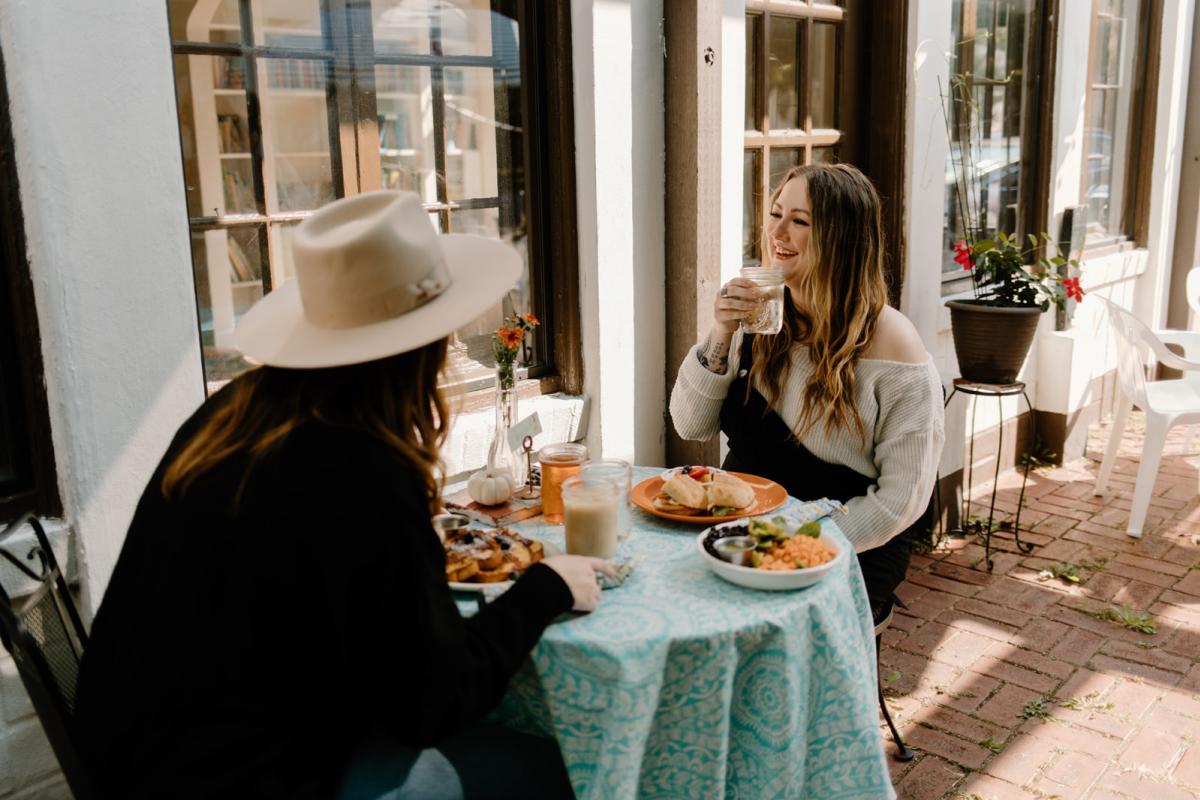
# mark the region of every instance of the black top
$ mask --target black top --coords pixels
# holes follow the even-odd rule
[[[742,342],[739,373],[729,390],[720,411],[721,429],[728,437],[729,452],[722,466],[725,470],[746,472],[768,478],[782,485],[790,496],[805,499],[828,498],[844,502],[867,493],[877,481],[844,465],[825,462],[805,447],[757,389],[749,386],[749,372],[753,357],[753,336],[745,335]],[[932,524],[932,497],[925,513],[907,529],[880,546],[857,554],[872,611],[881,609],[904,579],[910,559],[912,539]]]
[[[199,478],[181,501],[165,501],[159,488],[163,470],[176,450],[222,400],[215,395],[182,427],[142,496],[98,614],[82,666],[77,712],[86,756],[106,790],[115,797],[329,797],[336,791],[352,749],[368,731],[380,728],[414,747],[429,746],[492,708],[548,623],[571,606],[570,589],[552,569],[537,564],[508,592],[467,621],[460,617],[445,580],[443,551],[433,530],[420,479],[388,447],[366,433],[310,422],[297,429],[253,471],[236,514],[227,509],[246,465],[245,457],[234,457]]]

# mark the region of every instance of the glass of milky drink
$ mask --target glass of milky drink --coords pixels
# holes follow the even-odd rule
[[[628,462],[618,459],[602,459],[591,461],[583,466],[579,473],[581,477],[603,479],[616,483],[620,491],[618,510],[618,538],[623,540],[630,535],[632,519],[630,496],[632,485],[632,469]]]
[[[590,556],[607,559],[613,556],[617,547],[619,508],[621,494],[619,486],[611,480],[595,477],[573,476],[562,484],[562,498],[564,509],[566,550],[568,554]]]
[[[542,510],[546,522],[553,524],[562,524],[564,515],[561,487],[566,479],[579,473],[581,466],[587,461],[588,453],[586,446],[573,443],[545,445],[539,452],[538,456],[542,474]]]
[[[753,282],[758,289],[759,297],[757,305],[741,323],[741,327],[744,333],[773,335],[781,331],[783,320],[784,282],[782,270],[764,267],[742,267],[741,276]]]

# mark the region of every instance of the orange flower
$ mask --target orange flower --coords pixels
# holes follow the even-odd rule
[[[519,347],[524,337],[524,331],[518,328],[501,327],[496,333],[497,338],[509,349],[514,349]]]
[[[528,325],[532,326],[536,326],[540,324],[540,322],[532,312],[528,312],[520,315]]]

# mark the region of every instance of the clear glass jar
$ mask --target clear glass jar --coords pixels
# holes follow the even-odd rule
[[[565,543],[567,554],[589,556],[607,559],[612,557],[616,551],[618,536],[618,520],[621,491],[617,483],[605,478],[577,476],[569,477],[562,485],[562,500],[564,509]]]
[[[630,534],[632,518],[630,496],[632,484],[632,468],[628,462],[618,459],[600,459],[585,464],[578,475],[583,478],[595,478],[609,480],[618,486],[620,493],[618,512],[618,539],[626,539]]]
[[[756,306],[742,322],[741,329],[745,333],[774,335],[782,330],[784,294],[784,280],[782,270],[764,267],[742,267],[741,276],[753,282],[760,292],[760,299]]]
[[[564,480],[578,474],[588,455],[586,445],[571,443],[546,445],[540,450],[538,456],[542,474],[542,508],[545,521],[552,524],[563,524],[563,504],[561,490]]]

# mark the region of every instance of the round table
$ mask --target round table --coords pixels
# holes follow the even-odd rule
[[[548,628],[493,716],[510,727],[556,737],[578,798],[885,798],[894,797],[880,733],[873,635],[866,593],[856,559],[849,558],[812,588],[779,593],[753,591],[722,581],[707,569],[695,547],[700,526],[669,522],[635,508],[632,533],[617,552],[635,559],[635,570],[623,586],[605,591],[597,612],[564,617]],[[563,528],[535,518],[510,527],[563,548]],[[634,482],[658,474],[659,468],[634,468]],[[828,518],[823,524],[848,548],[849,544]]]

